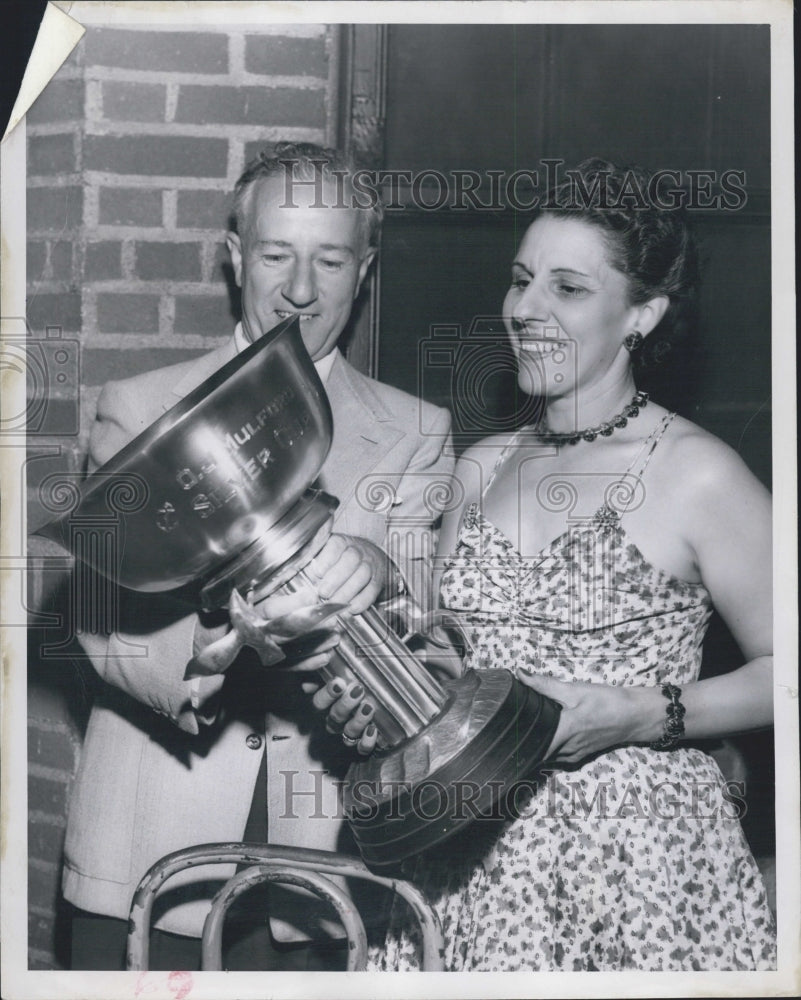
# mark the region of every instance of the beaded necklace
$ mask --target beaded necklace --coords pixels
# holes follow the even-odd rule
[[[594,427],[568,432],[559,432],[551,431],[544,420],[532,428],[533,432],[542,443],[555,445],[576,444],[581,440],[592,442],[599,436],[608,437],[617,429],[625,427],[630,419],[636,418],[649,401],[648,392],[638,391],[623,411],[610,419]]]

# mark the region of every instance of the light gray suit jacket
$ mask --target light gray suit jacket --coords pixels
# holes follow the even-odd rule
[[[184,671],[203,626],[193,608],[176,595],[140,595],[122,591],[121,628],[109,637],[87,634],[81,640],[104,684],[91,714],[70,803],[65,845],[63,888],[66,899],[91,912],[126,918],[137,883],[150,866],[166,853],[202,842],[242,840],[265,742],[268,768],[268,839],[274,843],[334,850],[344,845],[335,778],[342,775],[347,761],[325,736],[323,719],[286,679],[300,679],[275,667],[275,689],[267,692],[267,710],[248,718],[226,713],[222,677],[185,682]],[[362,375],[337,354],[326,384],[334,419],[333,445],[317,484],[340,499],[333,530],[363,537],[394,552],[409,579],[425,579],[438,491],[434,484],[450,480],[449,413]],[[90,468],[100,465],[235,354],[234,341],[198,359],[107,385],[101,395],[90,441]],[[208,868],[185,871],[168,882],[155,907],[155,925],[174,932],[199,936],[212,894],[232,869]],[[296,941],[330,928],[308,905],[294,912],[272,922],[276,938]]]

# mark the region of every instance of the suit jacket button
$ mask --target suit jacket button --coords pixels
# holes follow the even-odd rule
[[[246,738],[246,744],[249,749],[253,750],[257,750],[261,748],[263,741],[262,737],[256,733],[251,733]]]

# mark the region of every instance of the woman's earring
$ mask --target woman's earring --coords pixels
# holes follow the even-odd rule
[[[624,338],[624,346],[629,353],[633,353],[640,349],[643,343],[644,338],[640,332],[635,330]]]

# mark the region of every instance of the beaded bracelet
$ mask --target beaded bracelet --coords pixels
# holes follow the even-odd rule
[[[666,683],[661,686],[662,693],[669,701],[666,710],[667,716],[664,726],[663,736],[650,744],[650,748],[659,751],[666,751],[674,749],[678,744],[685,731],[683,719],[686,710],[680,700],[681,689],[673,684]]]

